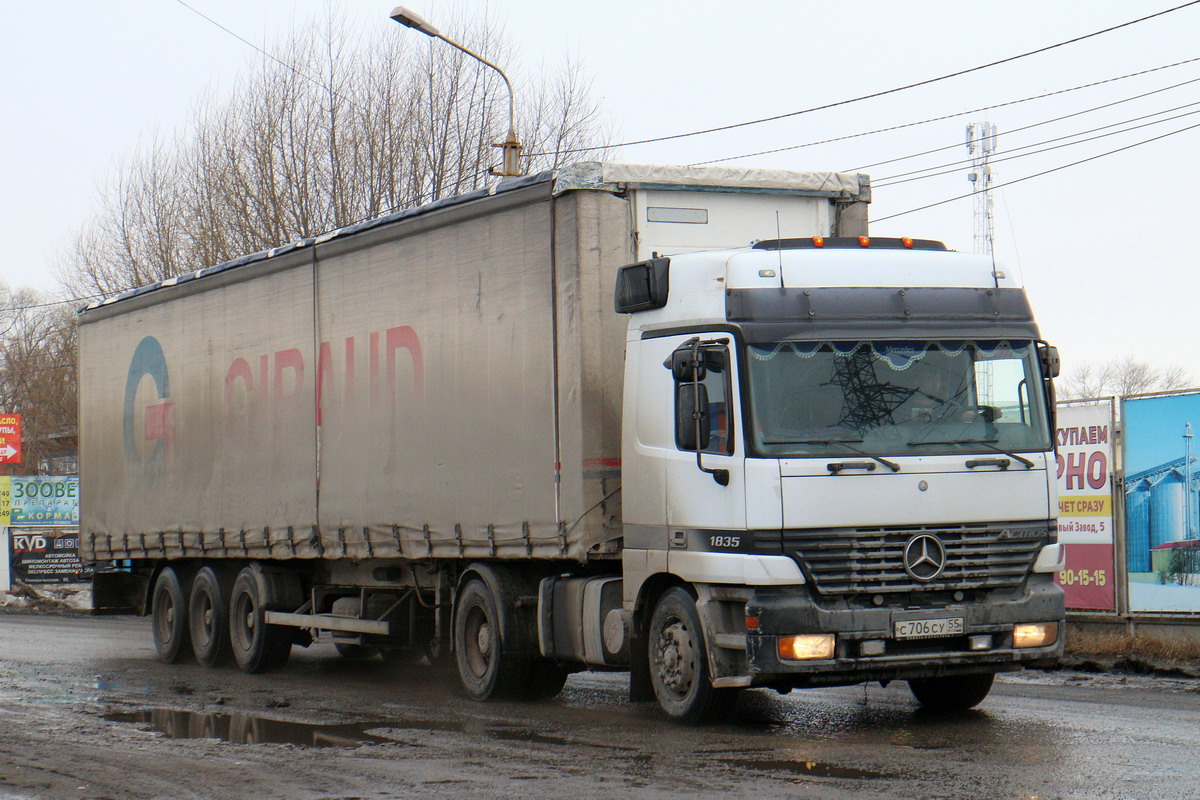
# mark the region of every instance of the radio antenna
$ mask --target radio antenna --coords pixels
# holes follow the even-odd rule
[[[783,272],[782,255],[782,241],[780,217],[780,213],[778,208],[775,213],[776,218],[777,236],[778,275],[780,282],[780,289],[785,289],[785,284]]]

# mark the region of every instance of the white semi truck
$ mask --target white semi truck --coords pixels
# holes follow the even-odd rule
[[[737,691],[907,680],[921,704],[966,708],[985,698],[995,672],[1052,662],[1062,653],[1064,600],[1052,573],[1061,568],[1051,422],[1057,355],[1040,337],[1023,289],[989,258],[952,252],[929,240],[867,238],[868,181],[865,175],[584,163],[438,202],[205,269],[91,305],[79,315],[84,556],[96,564],[96,613],[149,612],[158,656],[260,672],[282,665],[293,646],[332,641],[344,655],[427,658],[434,666],[454,664],[472,698],[553,696],[573,670],[628,669],[631,699],[655,699],[671,717],[690,722],[717,716]]]

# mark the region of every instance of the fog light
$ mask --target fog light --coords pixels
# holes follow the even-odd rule
[[[977,635],[969,637],[969,649],[972,651],[980,651],[990,649],[992,642],[992,637],[989,635]]]
[[[780,659],[792,661],[832,658],[834,654],[835,638],[834,634],[808,634],[810,635],[782,636],[778,638],[778,651]]]
[[[1058,624],[1053,622],[1018,624],[1013,628],[1013,645],[1015,649],[1042,647],[1056,643],[1058,636]]]

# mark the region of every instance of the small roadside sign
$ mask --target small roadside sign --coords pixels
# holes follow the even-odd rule
[[[21,464],[21,415],[0,415],[0,464]]]

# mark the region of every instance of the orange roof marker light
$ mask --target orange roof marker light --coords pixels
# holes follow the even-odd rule
[[[910,237],[902,237],[901,242],[906,249],[913,249],[913,239]]]
[[[858,236],[858,242],[861,247],[870,247],[870,241],[869,237],[865,236]]]
[[[824,237],[818,236],[813,236],[812,239],[813,245],[818,248],[824,247],[825,243]]]

